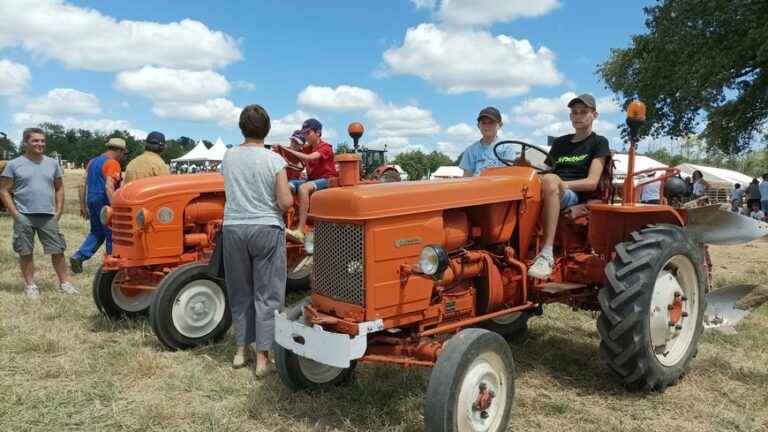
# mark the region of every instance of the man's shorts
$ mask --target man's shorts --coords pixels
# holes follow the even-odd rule
[[[13,249],[18,255],[23,256],[31,255],[34,250],[34,238],[36,233],[43,247],[44,253],[48,255],[61,254],[66,250],[66,243],[64,237],[61,233],[56,219],[53,215],[37,214],[21,214],[18,218],[14,219],[13,228]]]
[[[289,184],[293,193],[297,193],[299,188],[302,184],[310,182],[314,183],[316,192],[317,191],[328,188],[329,187],[329,183],[328,179],[322,178],[321,179],[311,180],[289,180]]]
[[[579,203],[579,198],[577,193],[569,189],[565,188],[562,196],[560,202],[560,206],[561,210],[575,205]]]

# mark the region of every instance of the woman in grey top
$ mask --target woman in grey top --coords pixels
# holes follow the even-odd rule
[[[242,367],[246,361],[246,346],[250,345],[255,355],[256,375],[262,375],[270,370],[268,352],[274,339],[274,313],[283,306],[286,278],[286,256],[283,214],[293,203],[285,170],[285,162],[278,154],[264,148],[264,140],[270,129],[270,120],[266,111],[260,105],[249,105],[241,112],[239,126],[245,139],[240,146],[228,149],[222,161],[222,172],[225,182],[226,201],[223,224],[223,248],[225,268],[225,277],[233,321],[237,350],[233,360],[233,367]]]

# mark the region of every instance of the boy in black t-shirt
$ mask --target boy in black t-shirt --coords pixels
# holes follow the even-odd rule
[[[607,139],[592,131],[593,122],[598,116],[594,97],[588,94],[583,94],[569,101],[570,117],[575,133],[559,137],[553,142],[547,164],[553,168],[553,173],[542,176],[542,223],[544,230],[544,238],[542,250],[529,269],[529,276],[540,279],[548,279],[554,266],[553,245],[560,210],[575,205],[584,200],[584,195],[597,189],[606,159],[610,152]]]

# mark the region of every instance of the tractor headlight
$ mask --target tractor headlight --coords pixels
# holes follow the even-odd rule
[[[419,262],[419,266],[422,273],[431,276],[439,275],[444,272],[448,265],[448,257],[446,252],[441,246],[431,245],[423,248],[420,254]]]
[[[137,211],[136,216],[136,223],[140,229],[144,229],[151,221],[152,215],[150,211],[146,209],[142,208]]]
[[[110,206],[103,206],[100,211],[99,215],[99,219],[102,225],[106,226],[111,222],[112,210]]]
[[[159,223],[164,224],[169,224],[173,221],[174,214],[173,210],[168,207],[161,207],[157,212],[156,218]]]
[[[304,247],[305,251],[309,254],[313,254],[314,252],[314,232],[310,232],[305,235],[304,242]]]

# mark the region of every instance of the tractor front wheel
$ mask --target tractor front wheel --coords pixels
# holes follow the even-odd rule
[[[99,268],[94,277],[92,285],[92,294],[94,302],[100,312],[110,319],[115,320],[126,318],[131,318],[146,315],[154,298],[155,291],[149,290],[128,289],[122,288],[114,283],[119,272],[112,271],[108,272],[104,272],[102,268]]]
[[[162,281],[150,309],[150,321],[155,334],[163,345],[172,350],[191,348],[220,340],[226,333],[231,324],[231,314],[228,303],[226,290],[222,281],[211,277],[208,272],[208,263],[191,263],[179,267],[170,272]]]
[[[397,182],[401,181],[401,177],[397,170],[393,169],[389,169],[385,171],[380,175],[380,180],[383,182]]]
[[[696,355],[698,342],[703,330],[703,315],[705,308],[706,275],[703,270],[703,251],[680,227],[668,225],[654,225],[631,234],[632,240],[616,245],[616,257],[606,268],[607,285],[601,289],[598,296],[602,312],[597,324],[601,340],[601,350],[610,367],[630,390],[662,391],[668,386],[675,384],[686,371],[691,360]]]
[[[471,328],[462,331],[448,340],[438,358],[431,375],[427,391],[424,410],[425,430],[432,432],[484,431],[493,432],[506,430],[509,421],[514,395],[514,364],[510,348],[499,334],[483,329]]]

